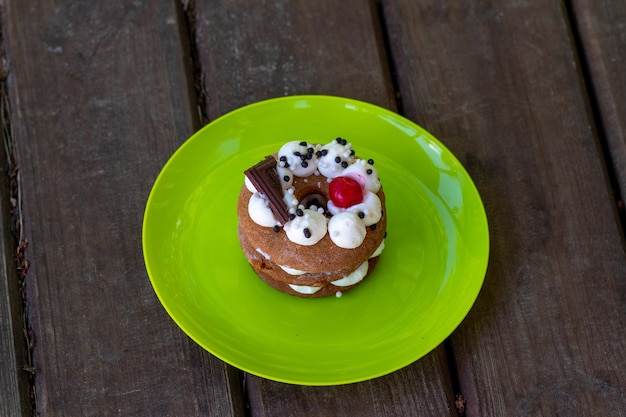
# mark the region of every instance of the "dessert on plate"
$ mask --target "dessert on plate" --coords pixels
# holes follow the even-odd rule
[[[286,142],[275,155],[270,155],[244,172],[245,178],[238,200],[238,233],[240,244],[249,263],[258,276],[275,289],[291,295],[306,297],[338,296],[361,283],[370,275],[377,263],[384,246],[387,222],[384,192],[372,159],[362,159],[357,156],[350,143],[340,137],[324,145],[302,141]]]

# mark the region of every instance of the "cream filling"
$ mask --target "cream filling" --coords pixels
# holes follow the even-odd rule
[[[367,273],[369,266],[369,262],[365,261],[353,272],[341,279],[331,282],[333,285],[342,287],[347,286],[353,285],[359,282],[364,278]]]
[[[301,286],[290,284],[288,285],[295,291],[302,294],[306,294],[310,295],[315,293],[321,289],[321,287],[305,286]]]
[[[297,276],[298,275],[302,275],[307,273],[307,271],[300,270],[286,266],[278,264],[278,266],[288,274]]]
[[[369,265],[368,261],[365,261],[354,271],[345,277],[335,281],[333,281],[330,283],[336,286],[343,287],[353,285],[359,282],[364,278],[368,271]],[[313,294],[320,290],[323,287],[306,286],[302,286],[290,284],[288,285],[295,291],[299,293],[308,295]]]
[[[270,255],[265,252],[261,249],[260,248],[256,248],[256,251],[260,254],[266,259],[269,260],[271,259]]]
[[[282,270],[291,275],[297,276],[305,274],[310,272],[293,268],[288,266],[277,264]],[[385,247],[385,241],[383,240],[379,246],[375,251],[370,257],[370,259],[380,255]],[[269,255],[268,255],[258,248],[257,251],[263,255],[267,259],[269,259]]]

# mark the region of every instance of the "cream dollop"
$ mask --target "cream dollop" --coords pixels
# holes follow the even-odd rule
[[[318,169],[321,174],[330,179],[334,178],[340,175],[346,168],[348,166],[354,162],[354,153],[352,150],[352,144],[341,140],[336,140],[320,148],[321,155],[318,162]]]
[[[247,189],[252,193],[256,193],[257,191],[255,187],[252,183],[247,176],[244,175],[244,183]]]
[[[319,148],[319,145],[308,144],[307,142],[291,141],[284,144],[280,149],[278,153],[278,167],[285,168],[289,168],[294,175],[301,177],[306,177],[315,172],[318,166],[318,161],[316,152]]]
[[[283,226],[289,240],[297,244],[305,246],[310,246],[315,244],[321,240],[327,232],[328,219],[321,213],[315,210],[307,209],[300,210],[302,211],[301,215],[296,215],[294,219],[289,221]]]
[[[351,249],[358,247],[361,245],[366,235],[366,228],[364,222],[358,217],[357,213],[349,212],[341,212],[331,217],[328,223],[328,232],[331,239],[336,245],[342,248]]]
[[[362,221],[367,227],[378,222],[382,216],[382,205],[378,196],[372,192],[366,191],[362,202],[346,208],[337,207],[331,200],[328,201],[327,206],[329,212],[334,216],[343,212],[350,212],[358,214],[363,213]]]
[[[353,285],[359,282],[364,278],[368,271],[369,266],[369,262],[365,261],[353,272],[341,279],[331,282],[333,285],[342,287],[347,286]]]
[[[266,198],[261,193],[255,192],[250,198],[248,205],[248,212],[252,220],[257,224],[264,227],[272,227],[279,224],[272,211]]]
[[[363,188],[374,193],[378,192],[381,187],[381,183],[377,171],[371,163],[361,159],[357,159],[353,164],[349,166],[342,172],[341,176],[344,176],[352,178],[359,182]]]

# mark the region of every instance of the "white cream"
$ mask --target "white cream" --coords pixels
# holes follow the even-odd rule
[[[299,203],[297,198],[294,195],[295,189],[296,188],[292,187],[285,190],[284,191],[283,196],[283,200],[287,205],[288,209],[291,213],[295,213],[295,211]]]
[[[271,259],[270,255],[265,252],[261,249],[260,248],[256,248],[256,251],[260,254],[266,259],[269,260]]]
[[[366,228],[364,222],[358,217],[357,213],[349,212],[341,212],[330,218],[328,225],[328,232],[331,239],[336,245],[342,248],[351,249],[358,247],[361,245],[366,235]]]
[[[321,289],[321,287],[305,286],[301,286],[290,284],[288,285],[295,291],[302,294],[310,295],[315,293]]]
[[[303,216],[297,216],[284,225],[284,230],[286,233],[289,240],[294,243],[306,246],[312,246],[321,240],[327,232],[327,227],[328,219],[321,213],[315,210],[307,209],[302,210]]]
[[[372,164],[370,164],[366,161],[358,158],[353,164],[349,166],[342,172],[341,176],[344,176],[352,178],[359,182],[363,188],[374,193],[378,192],[381,187],[381,183],[379,179],[377,171]]]
[[[361,212],[364,214],[363,221],[366,226],[369,226],[377,223],[381,219],[382,215],[382,207],[381,202],[378,196],[372,192],[367,192],[365,193],[363,201],[360,203],[347,208],[348,212],[360,213]]]
[[[292,187],[293,183],[293,174],[289,168],[285,168],[283,167],[277,166],[277,171],[281,184],[283,190],[286,190]]]
[[[286,266],[278,264],[278,265],[282,270],[291,275],[298,276],[298,275],[302,275],[307,273],[307,271],[300,270]]]
[[[382,216],[382,205],[378,196],[372,192],[366,191],[362,202],[346,208],[337,207],[331,200],[328,201],[327,206],[328,211],[334,216],[343,212],[363,213],[362,221],[367,227],[378,222]]]
[[[244,182],[247,189],[252,193],[256,193],[257,191],[255,187],[252,183],[247,176],[244,175]]]
[[[331,282],[333,285],[342,287],[347,286],[353,285],[359,282],[364,278],[368,271],[369,266],[369,262],[365,261],[353,272],[341,279]]]
[[[250,198],[248,205],[248,212],[252,220],[257,224],[264,227],[272,227],[279,224],[272,211],[266,198],[262,194],[255,192]]]
[[[321,174],[328,178],[334,178],[338,176],[346,169],[342,164],[343,161],[349,165],[354,162],[354,157],[352,151],[352,144],[350,143],[342,144],[335,140],[335,141],[321,147],[321,151],[325,154],[319,158],[318,165],[318,169]]]
[[[315,152],[319,149],[319,145],[310,144],[304,142],[296,141],[292,141],[284,144],[280,149],[278,153],[278,167],[284,168],[286,164],[293,174],[300,177],[307,177],[317,170],[318,162],[317,156]],[[306,155],[308,154],[313,154],[309,159],[302,159],[301,155]],[[309,148],[313,148],[313,153],[309,152]],[[305,146],[301,143],[306,143]]]
[[[356,284],[362,280],[368,272],[369,265],[368,261],[365,261],[354,271],[348,275],[341,279],[332,282],[330,283],[336,286],[343,287],[350,286]],[[288,285],[295,291],[302,294],[310,295],[315,293],[323,287],[305,286],[300,286],[292,284]],[[336,295],[337,297],[341,297],[341,292],[337,292]]]

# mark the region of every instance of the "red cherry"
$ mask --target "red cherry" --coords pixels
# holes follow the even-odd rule
[[[359,203],[363,202],[363,191],[359,182],[352,178],[340,176],[333,179],[329,185],[329,195],[331,200],[337,207],[346,208]]]

